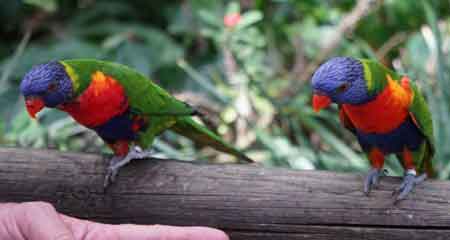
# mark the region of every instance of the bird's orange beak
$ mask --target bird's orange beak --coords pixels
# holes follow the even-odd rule
[[[41,111],[44,107],[45,105],[42,99],[37,97],[29,97],[25,99],[25,102],[26,108],[31,118],[35,119],[36,118],[36,114]]]
[[[315,112],[319,112],[322,109],[328,107],[331,103],[332,102],[330,98],[328,96],[315,94],[313,96],[313,109]]]

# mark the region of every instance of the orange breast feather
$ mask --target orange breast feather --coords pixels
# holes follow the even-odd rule
[[[128,109],[129,104],[124,90],[120,83],[113,78],[99,71],[92,74],[92,79],[91,83],[85,91],[73,102],[66,104],[61,107],[61,110],[68,112],[76,121],[83,125],[91,128],[96,127],[107,122],[109,120],[115,116],[120,115]]]
[[[391,79],[390,75],[387,75],[388,84],[382,92],[373,100],[365,104],[358,105],[342,104],[343,109],[355,127],[359,130],[365,133],[381,133],[379,134],[388,133],[397,128],[409,115],[409,111],[408,109],[412,101],[413,95],[409,85],[409,80],[406,76],[401,80],[401,84]]]

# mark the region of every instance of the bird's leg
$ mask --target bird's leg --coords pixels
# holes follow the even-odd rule
[[[405,148],[402,155],[404,166],[406,170],[406,172],[404,176],[403,181],[400,186],[393,191],[392,196],[397,195],[395,202],[396,203],[401,200],[405,199],[408,194],[413,190],[416,185],[422,182],[427,178],[427,174],[425,173],[418,176],[417,175],[416,169],[414,163],[414,159],[412,154],[409,150]]]
[[[121,168],[127,164],[132,160],[135,159],[139,159],[148,158],[152,156],[152,150],[143,150],[139,147],[137,146],[133,146],[135,147],[131,147],[130,151],[128,152],[126,156],[114,156],[110,161],[105,178],[104,183],[104,188],[106,188],[110,183],[114,182],[117,175],[120,169]]]
[[[382,168],[384,164],[384,155],[379,149],[375,148],[373,148],[370,152],[368,156],[369,160],[370,160],[372,168],[369,170],[368,174],[365,179],[364,184],[364,192],[367,196],[373,187],[376,186],[379,182],[380,177],[385,175],[385,173]]]
[[[427,174],[425,173],[422,174],[418,176],[417,175],[416,171],[412,169],[408,169],[410,170],[407,170],[402,182],[400,186],[393,191],[393,195],[397,195],[395,202],[396,203],[406,198],[407,195],[413,190],[416,185],[422,182],[427,178]]]

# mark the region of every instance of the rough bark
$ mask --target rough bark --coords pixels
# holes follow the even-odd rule
[[[298,171],[276,168],[265,168],[248,165],[215,165],[151,159],[134,161],[120,172],[117,182],[104,192],[102,186],[107,161],[98,155],[68,153],[46,150],[29,150],[9,148],[0,148],[0,201],[12,201],[16,202],[41,200],[53,203],[59,211],[74,216],[109,223],[167,224],[174,225],[200,225],[220,228],[228,232],[233,239],[366,239],[448,239],[450,235],[450,183],[446,181],[429,180],[418,186],[408,199],[393,206],[392,190],[400,184],[400,178],[384,177],[380,186],[367,197],[362,192],[363,174],[349,174],[319,171]]]

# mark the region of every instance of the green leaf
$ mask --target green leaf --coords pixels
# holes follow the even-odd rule
[[[230,2],[227,7],[226,11],[226,15],[235,13],[239,13],[240,11],[240,6],[238,2],[234,1],[232,2]]]
[[[258,22],[262,20],[263,18],[263,14],[260,12],[256,10],[251,10],[253,11],[249,11],[242,15],[240,20],[236,27],[237,30],[240,30],[249,27],[249,26]]]
[[[30,4],[43,9],[49,12],[54,12],[56,11],[58,7],[57,2],[56,0],[24,0],[24,3]]]
[[[208,11],[204,10],[200,10],[198,13],[199,17],[204,23],[220,28],[223,26],[222,21],[218,16]]]

